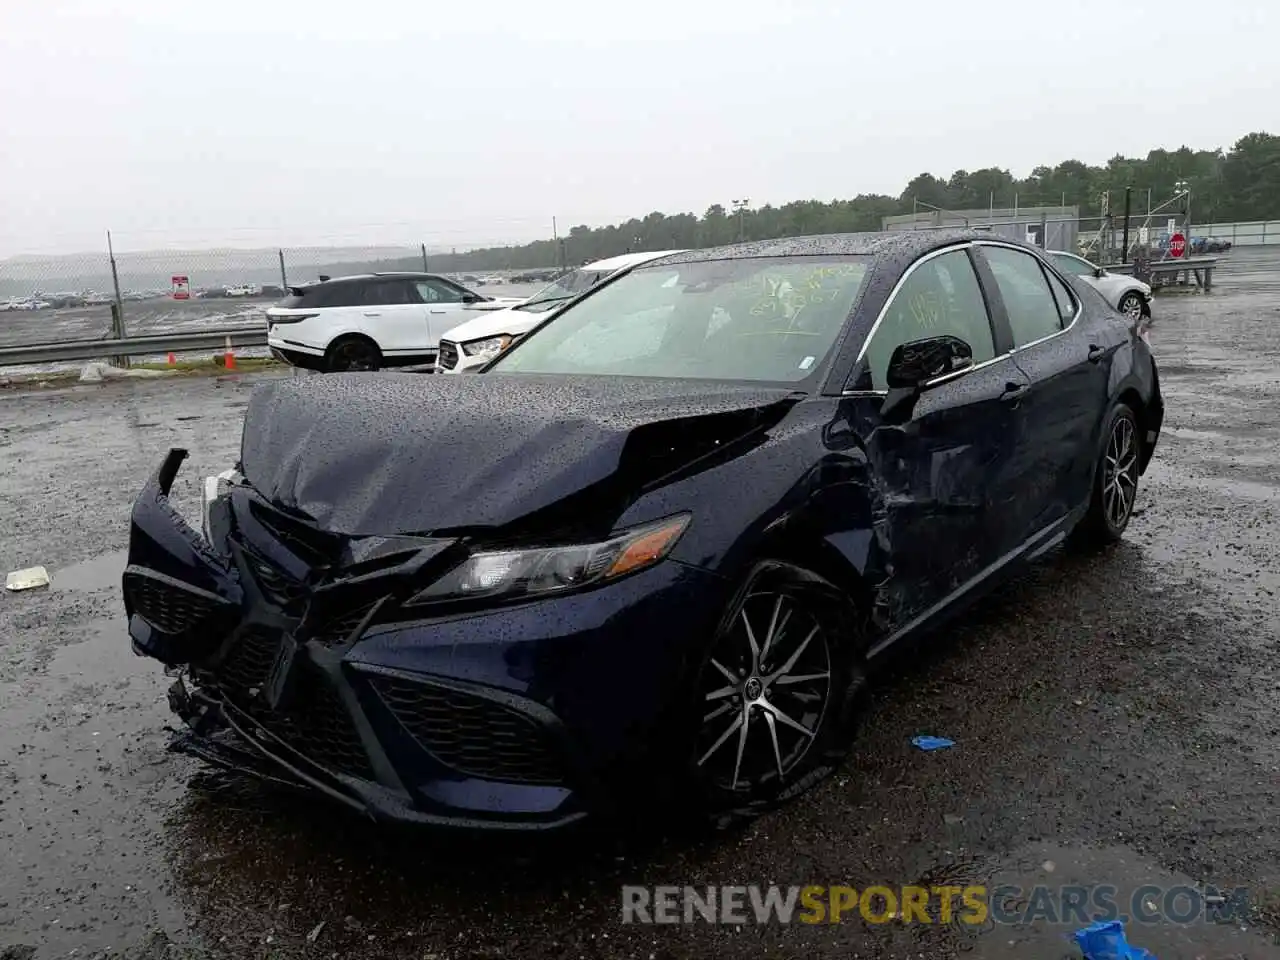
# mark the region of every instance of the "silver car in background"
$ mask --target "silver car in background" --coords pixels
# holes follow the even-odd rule
[[[1106,300],[1121,313],[1134,320],[1151,317],[1151,286],[1129,275],[1112,273],[1078,255],[1063,251],[1047,251],[1047,255],[1054,265],[1065,273],[1079,277],[1099,291]]]

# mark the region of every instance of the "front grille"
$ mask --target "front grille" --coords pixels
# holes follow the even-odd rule
[[[269,601],[289,612],[297,612],[306,599],[306,586],[294,579],[262,557],[246,549],[244,555],[255,580]]]
[[[190,591],[175,583],[136,573],[127,573],[124,578],[125,588],[136,612],[156,628],[167,634],[179,634],[195,628],[208,619],[218,605],[216,600]]]
[[[443,369],[452,369],[457,365],[459,357],[457,344],[447,341],[441,341],[439,345],[438,358],[438,364]]]
[[[300,669],[293,694],[285,710],[273,711],[260,704],[252,704],[249,708],[251,715],[269,731],[292,748],[319,765],[360,779],[375,780],[371,766],[351,716],[331,682],[316,669]]]
[[[328,621],[315,630],[310,639],[326,646],[335,646],[344,644],[353,639],[353,635],[373,608],[379,604],[376,602],[362,606]]]
[[[558,755],[541,726],[517,711],[489,699],[432,685],[395,678],[378,676],[370,679],[382,700],[420,746],[459,772],[484,779],[531,784],[560,784],[564,778]]]
[[[280,649],[281,632],[263,627],[254,627],[249,629],[238,638],[214,671],[219,686],[233,695],[251,695],[265,685]]]

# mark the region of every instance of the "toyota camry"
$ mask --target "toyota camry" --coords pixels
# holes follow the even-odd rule
[[[755,812],[802,791],[832,769],[850,742],[856,697],[875,664],[900,641],[933,629],[1027,562],[1064,541],[1100,545],[1122,536],[1160,432],[1164,412],[1154,360],[1133,323],[1036,249],[982,232],[918,232],[781,239],[667,256],[604,282],[469,378],[367,373],[272,381],[258,387],[246,412],[239,462],[204,484],[203,530],[188,525],[169,497],[186,451],[171,450],[135,502],[123,590],[132,647],[177,674],[168,698],[186,726],[174,747],[223,766],[325,795],[382,821],[500,829],[546,830],[659,796],[703,818]]]

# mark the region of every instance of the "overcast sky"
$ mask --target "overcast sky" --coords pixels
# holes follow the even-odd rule
[[[870,2],[791,0],[651,0],[619,4],[565,0],[470,0],[466,2],[287,0],[0,0],[0,254],[97,250],[108,227],[126,250],[189,246],[415,242],[461,246],[542,238],[576,223],[604,224],[653,211],[692,211],[746,197],[755,205],[874,192],[898,194],[913,174],[1000,165],[1024,176],[1033,166],[1073,157],[1097,164],[1115,153],[1142,155],[1155,146],[1227,147],[1247,131],[1280,132],[1276,54],[1280,17],[1275,0],[1085,0],[1045,4],[999,0]]]

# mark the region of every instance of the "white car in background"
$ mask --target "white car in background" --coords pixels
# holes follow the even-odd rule
[[[626,254],[586,264],[561,276],[525,301],[502,310],[474,318],[447,331],[440,340],[436,366],[436,373],[454,374],[475,372],[556,311],[609,276],[681,250],[664,251]]]
[[[433,364],[441,334],[471,317],[505,309],[523,302],[520,298],[488,298],[440,275],[404,272],[348,276],[290,288],[288,296],[267,310],[268,344],[274,356],[296,366],[324,371],[375,370],[385,367]]]
[[[1048,258],[1063,273],[1077,276],[1095,288],[1119,312],[1134,320],[1151,317],[1151,286],[1128,275],[1111,273],[1080,256],[1064,251],[1046,251]]]

